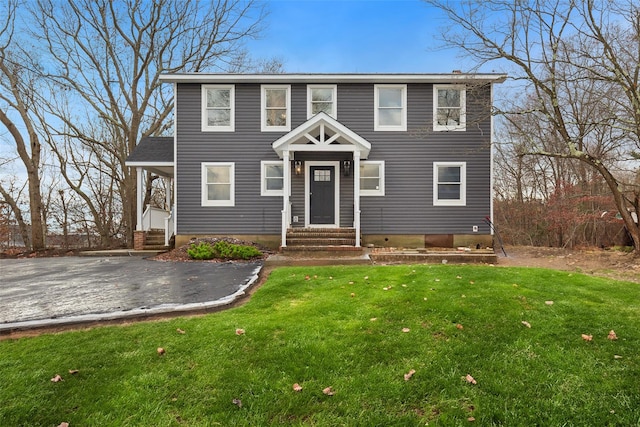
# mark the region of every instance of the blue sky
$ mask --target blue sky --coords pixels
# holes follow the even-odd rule
[[[267,0],[267,7],[270,13],[265,22],[266,27],[260,40],[250,42],[248,46],[253,56],[262,58],[277,57],[283,60],[285,72],[360,73],[448,73],[455,69],[467,71],[474,65],[458,57],[456,51],[439,49],[438,32],[445,23],[440,12],[419,0]]]

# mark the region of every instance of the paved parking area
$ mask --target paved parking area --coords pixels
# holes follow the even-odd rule
[[[146,314],[152,314],[208,308],[228,304],[244,293],[245,289],[253,283],[263,265],[262,261],[245,263],[179,262],[163,262],[147,260],[137,257],[107,257],[95,258],[73,257],[60,258],[0,259],[0,331],[20,328],[46,326],[85,321],[104,320]]]

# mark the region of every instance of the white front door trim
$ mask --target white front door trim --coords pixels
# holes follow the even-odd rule
[[[340,161],[305,161],[305,227],[312,228],[339,228],[340,222],[340,170]],[[335,220],[334,224],[310,224],[310,179],[313,179],[310,175],[310,166],[334,166],[334,178],[335,214]]]

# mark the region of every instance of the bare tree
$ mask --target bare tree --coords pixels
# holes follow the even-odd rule
[[[160,135],[168,131],[173,105],[171,88],[160,87],[159,74],[170,72],[223,71],[238,68],[238,58],[243,58],[242,42],[258,33],[264,12],[256,1],[232,0],[196,1],[156,0],[152,2],[140,0],[72,0],[62,3],[51,0],[38,0],[31,12],[33,20],[32,35],[48,52],[49,61],[43,72],[52,84],[48,93],[53,96],[42,100],[54,120],[47,120],[50,147],[57,155],[61,165],[61,173],[68,185],[86,202],[105,244],[122,226],[122,234],[130,240],[135,222],[135,175],[123,164],[141,136]],[[105,198],[115,196],[120,200],[121,218],[99,203]],[[97,169],[115,186],[86,186]],[[104,223],[108,219],[122,224]]]
[[[0,122],[5,129],[12,144],[15,148],[22,165],[26,171],[29,200],[30,238],[25,240],[25,244],[36,250],[43,249],[45,245],[46,224],[44,218],[44,210],[41,189],[41,174],[40,176],[42,146],[36,125],[35,115],[37,106],[35,101],[38,84],[38,73],[23,64],[32,63],[25,50],[20,50],[14,38],[15,23],[18,5],[18,1],[8,1],[1,11],[4,19],[0,18],[0,98]],[[11,208],[20,226],[24,240],[27,226],[17,203],[8,188],[3,188],[0,181],[0,193]],[[24,136],[21,128],[26,130]]]
[[[450,29],[441,33],[446,45],[458,47],[481,65],[492,62],[510,67],[509,72],[514,80],[520,83],[520,90],[527,95],[522,102],[504,103],[504,114],[512,124],[517,124],[516,116],[529,116],[543,125],[547,138],[542,139],[540,133],[529,134],[525,154],[576,160],[586,169],[596,171],[606,183],[622,218],[634,241],[636,251],[640,251],[640,230],[632,215],[639,210],[635,183],[622,183],[622,166],[635,169],[634,154],[640,151],[640,55],[640,11],[636,1],[628,0],[613,1],[587,0],[579,3],[571,0],[543,0],[528,2],[501,0],[450,2],[427,0],[430,4],[445,12],[451,23]],[[561,144],[546,144],[551,140]]]

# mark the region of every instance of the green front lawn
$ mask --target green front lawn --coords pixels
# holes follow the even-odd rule
[[[637,425],[640,419],[640,285],[548,270],[475,266],[282,267],[274,271],[265,285],[242,307],[205,316],[100,328],[0,342],[0,426],[56,426],[65,421],[72,426],[263,426],[267,425],[360,426],[465,425]],[[613,329],[618,340],[606,338]],[[164,356],[157,353],[158,346],[165,349]],[[63,381],[50,381],[58,373]],[[329,386],[333,395],[322,393]],[[294,392],[294,383],[303,389]]]

